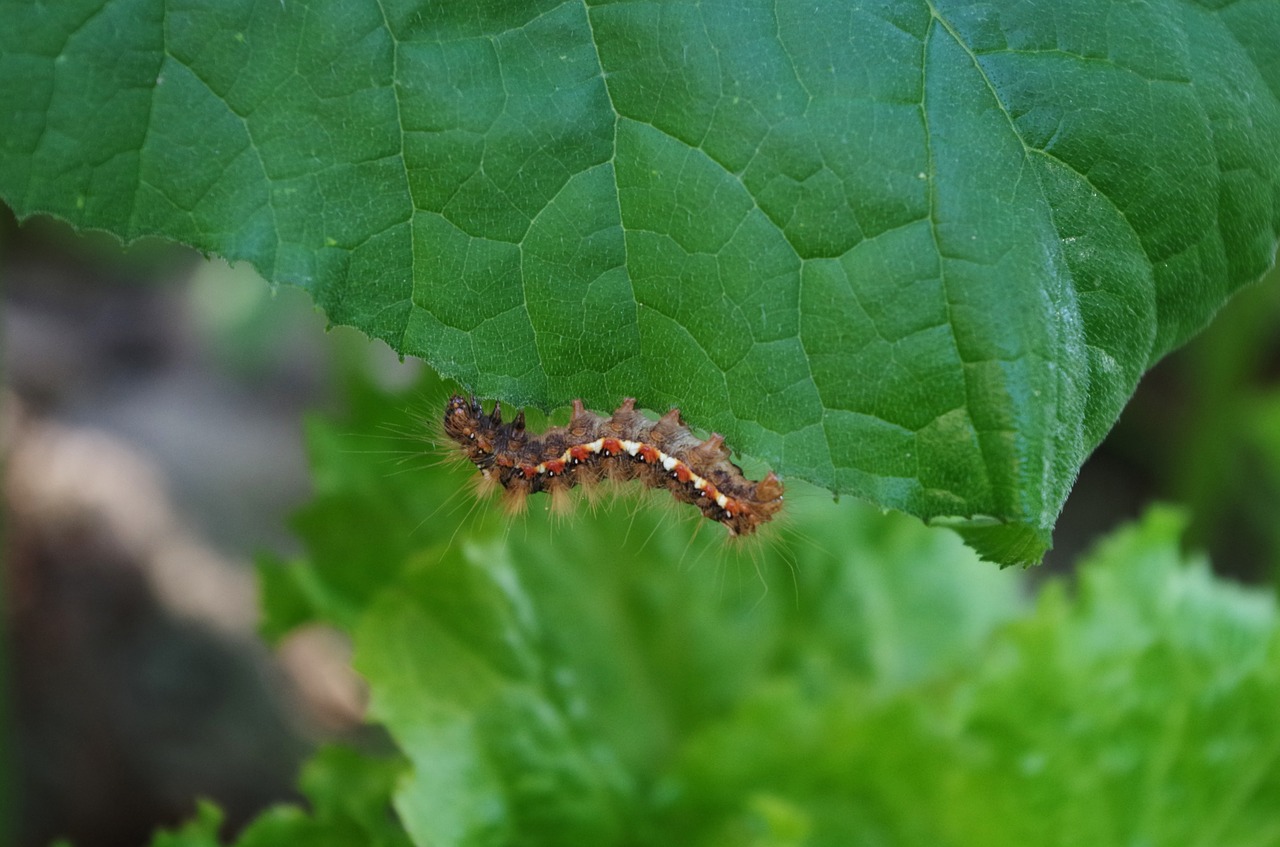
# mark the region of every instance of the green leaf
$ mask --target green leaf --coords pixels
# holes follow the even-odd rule
[[[856,675],[869,691],[883,697],[961,664],[1019,605],[1018,574],[984,567],[952,537],[903,519],[887,519],[853,503],[834,504],[813,491],[794,493],[790,526],[779,539],[745,551],[723,551],[719,528],[673,519],[649,505],[607,504],[558,526],[539,508],[505,533],[488,524],[465,526],[444,549],[427,539],[365,609],[356,632],[356,666],[371,684],[371,717],[385,725],[414,766],[414,775],[397,794],[396,809],[417,844],[445,845],[665,843],[672,771],[689,734],[727,715],[780,667],[807,674],[834,663]],[[358,541],[370,533],[357,515],[334,509],[325,516]],[[335,450],[316,455],[325,473],[369,458]],[[785,807],[762,806],[782,835],[793,830]]]
[[[391,798],[394,787],[404,768],[403,761],[368,757],[343,747],[323,747],[305,767],[299,783],[311,806],[311,815],[294,806],[276,806],[259,816],[235,843],[237,847],[290,847],[295,844],[313,847],[351,847],[356,844],[371,847],[409,847],[411,842],[391,811]]]
[[[218,833],[223,820],[223,814],[213,803],[203,800],[197,803],[196,817],[181,828],[170,831],[158,831],[152,841],[152,847],[219,847]]]
[[[303,770],[300,785],[311,807],[310,813],[294,805],[279,805],[266,810],[248,826],[234,842],[236,847],[292,847],[297,844],[312,847],[408,847],[411,843],[390,808],[392,791],[405,766],[402,760],[370,757],[345,748],[330,746],[321,748]],[[177,830],[157,832],[151,847],[219,847],[223,814],[214,804],[201,800],[194,820]]]
[[[272,642],[307,621],[325,621],[351,632],[371,599],[400,576],[408,557],[422,550],[449,546],[464,522],[477,518],[498,527],[500,511],[473,498],[470,486],[476,476],[473,465],[448,460],[456,454],[433,442],[439,433],[444,404],[426,405],[421,397],[442,397],[446,392],[439,380],[428,374],[414,389],[399,396],[387,395],[358,380],[348,388],[350,418],[340,423],[314,418],[306,420],[305,432],[312,470],[314,494],[312,500],[292,517],[292,528],[307,547],[307,558],[287,563],[272,555],[260,555],[257,567],[264,611],[261,631]]]
[[[703,823],[706,839],[687,843],[734,843],[726,834],[759,826],[758,797],[802,811],[814,843],[1000,845],[1046,844],[1149,845],[1280,844],[1273,803],[1280,788],[1280,731],[1273,718],[1280,691],[1280,630],[1272,597],[1214,579],[1201,561],[1186,566],[1177,547],[1184,519],[1170,512],[1154,511],[1142,524],[1113,536],[1084,566],[1077,599],[1052,585],[1033,613],[1003,632],[960,675],[878,702],[834,672],[818,683],[781,678],[745,702],[732,719],[713,726],[689,744],[682,777],[691,801],[678,820]]]
[[[844,543],[839,556],[814,547],[796,556],[794,578],[778,553],[761,553],[758,578],[749,560],[713,565],[714,552],[686,538],[656,533],[642,546],[616,537],[626,511],[609,508],[564,536],[533,519],[518,543],[466,541],[443,556],[423,555],[369,609],[356,633],[357,667],[371,684],[371,717],[385,724],[414,766],[415,775],[397,795],[396,807],[416,844],[448,845],[664,843],[673,768],[689,735],[729,713],[781,667],[803,678],[835,663],[864,680],[864,691],[888,694],[960,663],[1017,607],[1016,574],[986,569],[947,536],[895,521],[883,536],[867,529],[887,522],[861,508],[826,506],[805,523],[842,523]],[[647,536],[663,524],[652,514],[639,514],[633,528]],[[684,549],[694,561],[674,571]],[[773,809],[786,831],[786,809]],[[688,790],[701,794],[715,787],[697,784]]]
[[[1023,601],[1024,574],[982,566],[953,536],[802,489],[790,496],[788,523],[756,547],[724,549],[719,533],[692,514],[682,521],[646,503],[605,503],[557,522],[533,498],[529,515],[505,530],[486,520],[415,531],[422,518],[396,504],[396,524],[374,522],[325,493],[387,466],[381,453],[347,449],[388,415],[369,394],[342,439],[317,439],[311,453],[322,487],[313,516],[327,531],[305,538],[308,558],[333,536],[403,557],[357,576],[326,566],[307,577],[355,622],[356,664],[371,685],[371,719],[383,723],[413,768],[394,788],[394,807],[415,845],[811,845],[1236,844],[1280,844],[1271,800],[1280,789],[1280,728],[1273,719],[1280,688],[1280,624],[1271,595],[1230,585],[1178,550],[1184,519],[1164,509],[1114,536],[1087,559],[1073,588],[1050,581],[1033,608]],[[434,468],[387,479],[397,497],[438,490],[450,471]]]
[[[1144,370],[1202,326],[1233,291],[1259,276],[1273,259],[1280,215],[1280,14],[1267,0],[1231,3],[1018,0],[789,4],[738,2],[444,4],[278,0],[2,0],[0,43],[0,194],[22,217],[43,211],[129,239],[156,234],[255,265],[269,280],[305,286],[334,323],[352,324],[485,395],[550,409],[578,396],[603,409],[629,394],[656,411],[678,404],[691,420],[783,473],[960,528],[983,554],[1004,562],[1037,561],[1081,462],[1111,426]]]

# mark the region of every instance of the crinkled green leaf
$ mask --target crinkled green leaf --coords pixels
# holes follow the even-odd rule
[[[398,847],[410,847],[408,836],[391,811],[392,792],[405,766],[402,760],[370,757],[345,748],[331,746],[321,748],[303,770],[300,786],[310,805],[308,811],[293,805],[279,805],[266,810],[234,840],[235,847]],[[157,833],[151,847],[218,847],[222,842],[218,837],[224,815],[211,803],[198,803],[196,819],[176,830]]]
[[[756,548],[725,550],[720,535],[685,507],[672,514],[624,499],[553,521],[535,496],[529,516],[504,529],[487,520],[414,529],[409,478],[431,491],[452,472],[435,468],[387,478],[403,559],[366,572],[363,583],[327,564],[308,576],[356,621],[357,666],[372,686],[371,718],[385,725],[413,767],[395,791],[395,808],[414,843],[422,845],[828,845],[1266,845],[1280,842],[1272,800],[1280,789],[1280,629],[1271,595],[1230,585],[1178,551],[1183,519],[1163,510],[1113,537],[1086,561],[1074,588],[1050,582],[1033,608],[1021,602],[1022,573],[985,568],[950,535],[801,490],[793,494],[788,523]],[[395,531],[323,492],[386,465],[382,454],[346,449],[385,416],[371,394],[359,403],[361,423],[333,428],[345,436],[312,442],[322,492],[309,514],[326,532],[308,537],[308,552],[337,533],[392,553],[376,536]]]
[[[819,501],[804,529],[835,523],[839,530],[817,535],[814,547],[793,549],[794,561],[765,547],[755,563],[689,540],[690,530],[663,532],[664,519],[647,511],[631,518],[624,507],[603,508],[598,517],[556,530],[541,515],[529,520],[512,543],[466,539],[443,555],[433,550],[412,561],[404,576],[371,606],[357,632],[357,667],[371,683],[371,717],[386,725],[415,766],[415,776],[397,796],[397,809],[417,844],[447,845],[670,843],[665,809],[672,800],[670,774],[690,734],[724,716],[779,670],[802,678],[835,663],[864,682],[866,692],[892,692],[962,662],[1016,606],[1017,573],[988,571],[947,536],[895,521],[892,532],[875,533],[884,520],[850,503],[838,507]],[[839,541],[838,554],[824,550],[826,541]],[[618,536],[629,524],[636,537]]]
[[[431,425],[420,419],[438,412],[431,399],[444,391],[430,376],[405,396],[388,395],[357,384],[351,395],[352,417],[341,422],[310,420],[307,429],[315,495],[292,522],[306,548],[306,557],[287,563],[266,555],[260,562],[265,632],[275,639],[307,621],[320,620],[353,630],[372,599],[398,584],[412,559],[455,553],[468,540],[486,541],[498,536],[528,538],[530,529],[500,521],[495,500],[477,500],[470,487],[477,474],[468,463],[449,462],[450,448],[430,444]],[[586,504],[543,544],[547,560],[632,560],[631,546],[642,542],[644,561],[713,561],[721,581],[750,581],[756,562],[782,571],[782,577],[767,580],[769,595],[782,602],[797,589],[792,583],[814,577],[794,563],[797,552],[803,555],[845,550],[852,542],[873,559],[888,556],[903,563],[901,569],[823,571],[804,616],[829,617],[850,633],[850,650],[862,652],[863,626],[891,628],[881,648],[859,659],[885,679],[908,681],[926,675],[938,657],[962,653],[973,646],[973,632],[985,632],[991,622],[963,598],[990,586],[986,579],[970,589],[967,571],[921,577],[911,563],[926,568],[949,547],[934,533],[897,522],[872,520],[847,504],[832,508],[814,489],[796,488],[783,519],[764,533],[763,539],[726,551],[722,528],[702,525],[694,510],[676,508],[675,521],[662,510],[636,509],[632,501],[643,490],[634,485],[622,491],[622,505],[602,514]],[[546,498],[536,495],[529,503],[536,517],[547,509]],[[1002,594],[992,609],[1007,609],[1008,598]],[[756,587],[740,587],[755,604]],[[741,637],[733,636],[730,649],[740,649]]]
[[[349,419],[339,424],[317,418],[307,420],[305,429],[313,481],[313,499],[292,517],[292,528],[308,549],[306,560],[286,562],[268,554],[259,557],[258,570],[264,609],[262,632],[273,641],[305,622],[319,620],[353,631],[370,600],[400,575],[409,556],[423,549],[446,546],[464,521],[491,520],[496,527],[499,512],[493,503],[480,504],[470,495],[475,469],[447,461],[452,454],[434,442],[443,408],[423,398],[440,398],[445,391],[438,379],[428,374],[412,392],[392,397],[356,380],[348,390]]]
[[[391,810],[391,797],[396,784],[405,768],[404,761],[369,757],[343,747],[324,747],[304,768],[299,784],[311,807],[308,811],[292,806],[276,806],[258,817],[235,842],[236,847],[292,847],[297,844],[318,847],[409,847],[411,842]]]
[[[817,844],[979,845],[1072,844],[1107,845],[1259,845],[1280,843],[1274,800],[1280,793],[1280,727],[1273,718],[1280,691],[1280,635],[1272,596],[1216,581],[1200,561],[1187,566],[1177,548],[1182,518],[1160,511],[1108,541],[1084,567],[1076,599],[1059,590],[1047,591],[1035,612],[998,636],[961,674],[878,703],[834,672],[819,684],[779,679],[689,746],[682,780],[692,801],[680,819],[701,828],[706,838],[685,843],[736,843],[731,834],[762,826],[758,797],[796,809]]]
[[[223,819],[223,814],[215,805],[207,801],[200,801],[197,805],[196,817],[182,827],[169,831],[158,831],[152,841],[152,847],[219,847],[220,843],[218,835]]]
[[[1037,561],[1081,462],[1112,424],[1144,369],[1203,325],[1234,289],[1258,277],[1273,259],[1280,214],[1280,10],[1269,0],[1228,3],[1022,0],[788,4],[737,2],[431,4],[406,0],[65,0],[55,3],[0,2],[0,195],[22,216],[44,211],[130,239],[154,233],[253,264],[270,280],[306,286],[333,322],[354,325],[488,396],[550,408],[577,396],[602,409],[630,394],[658,411],[672,406],[783,473],[930,519],[949,518],[983,554],[1003,562]]]
[[[385,534],[414,550],[395,567],[352,564],[346,574],[335,559],[309,571],[315,593],[357,613],[357,667],[372,684],[371,716],[386,725],[416,769],[397,796],[397,811],[418,844],[646,844],[662,836],[670,772],[689,733],[727,714],[778,667],[800,669],[837,663],[863,679],[869,691],[891,693],[962,663],[1018,605],[1018,574],[984,567],[953,538],[909,521],[886,519],[852,503],[833,504],[815,491],[794,491],[789,523],[758,546],[726,551],[722,532],[686,508],[674,514],[624,498],[555,523],[534,497],[530,516],[505,529],[489,521],[404,517],[415,488],[448,495],[437,479],[457,480],[446,467],[396,475],[380,450],[350,450],[387,415],[362,402],[356,423],[313,430],[312,455],[321,483],[304,532],[309,553],[337,535],[392,556]],[[385,475],[385,510],[402,521],[398,532],[331,494],[368,473]]]

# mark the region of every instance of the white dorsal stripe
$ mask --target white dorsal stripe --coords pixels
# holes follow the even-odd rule
[[[710,482],[690,469],[687,464],[681,460],[655,448],[659,462],[666,471],[671,472],[682,466],[686,468],[689,478],[695,489],[701,492],[712,486]],[[634,458],[644,445],[642,441],[618,440],[624,450]],[[592,453],[599,454],[603,451],[605,439],[602,438],[580,446]],[[573,465],[572,452],[574,448],[568,448],[556,461],[566,465]],[[721,508],[726,509],[731,499],[717,489],[715,500]],[[541,462],[534,469],[535,473],[542,475],[552,474],[546,462]]]

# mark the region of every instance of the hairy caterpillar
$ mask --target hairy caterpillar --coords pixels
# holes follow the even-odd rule
[[[542,491],[561,497],[576,485],[588,485],[603,479],[640,480],[646,487],[667,489],[679,501],[697,506],[705,517],[725,525],[733,536],[747,536],[772,519],[783,506],[783,485],[772,471],[758,482],[747,479],[731,457],[719,433],[701,442],[682,421],[676,408],[655,422],[634,409],[635,399],[629,398],[608,418],[586,410],[580,400],[573,401],[571,418],[566,427],[554,427],[539,436],[526,431],[523,412],[504,425],[499,404],[486,416],[478,399],[453,395],[447,405],[444,420],[445,434],[460,446],[465,457],[480,470],[486,484],[500,486],[513,501],[521,504],[526,495]]]

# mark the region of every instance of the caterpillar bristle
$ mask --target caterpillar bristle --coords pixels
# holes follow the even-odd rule
[[[475,476],[472,479],[473,490],[477,498],[486,499],[492,496],[499,491],[502,487],[494,474],[486,472]]]
[[[505,512],[512,517],[517,517],[524,514],[528,508],[528,493],[522,489],[514,488],[508,488],[503,491],[502,498],[502,505]]]
[[[571,492],[567,487],[560,486],[549,489],[550,501],[550,511],[555,515],[559,517],[566,517],[572,513],[574,507],[573,498]]]
[[[578,488],[582,493],[583,499],[587,501],[589,507],[594,511],[603,500],[604,488],[599,484],[601,480],[595,468],[591,467],[589,473],[583,472],[588,469],[584,467],[577,475]]]

